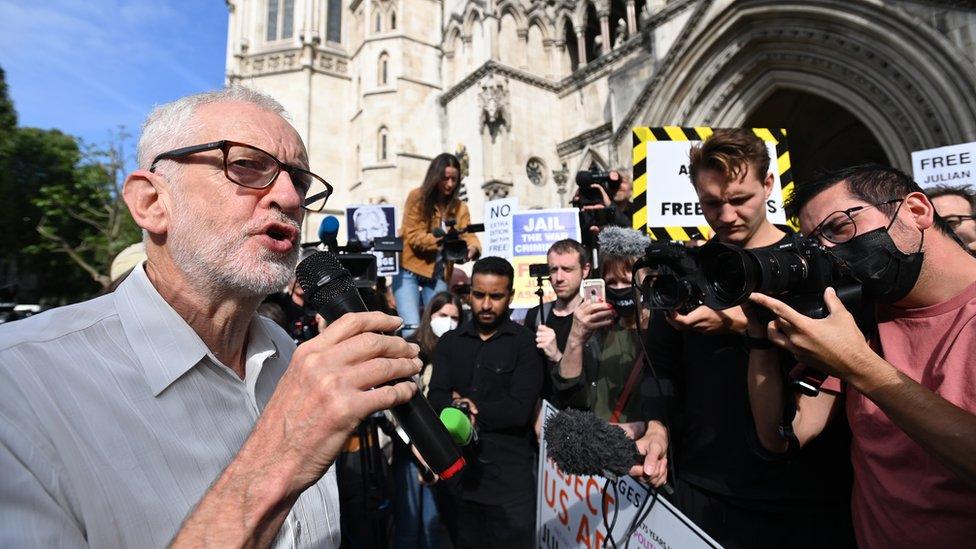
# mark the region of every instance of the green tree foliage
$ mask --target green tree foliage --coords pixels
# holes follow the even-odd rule
[[[107,289],[111,282],[109,275],[111,263],[117,253],[142,237],[120,195],[125,176],[125,143],[130,136],[120,129],[108,149],[87,148],[73,165],[70,176],[52,181],[38,187],[38,191],[31,201],[40,214],[36,228],[39,238],[36,244],[24,250],[30,253],[52,252],[65,254],[76,266],[84,271],[102,290]]]
[[[142,238],[119,196],[124,170],[124,146],[128,137],[124,132],[117,133],[110,147],[104,150],[84,147],[73,137],[59,131],[16,127],[16,115],[0,68],[0,285],[19,284],[21,302],[38,301],[50,304],[60,304],[86,298],[107,287],[111,261],[119,250]]]
[[[5,79],[5,72],[0,66],[0,141],[4,140],[17,126],[17,117],[13,102],[9,99],[8,88]]]

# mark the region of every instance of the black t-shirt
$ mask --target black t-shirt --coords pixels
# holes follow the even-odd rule
[[[650,360],[659,379],[648,376],[642,386],[644,418],[662,420],[671,430],[673,459],[677,476],[689,483],[730,500],[742,507],[788,513],[832,505],[848,505],[851,486],[849,451],[850,432],[843,414],[838,414],[824,432],[788,460],[766,452],[758,441],[750,407],[747,382],[749,352],[739,335],[706,335],[692,331],[676,331],[666,320],[663,312],[657,312],[652,319],[646,343]],[[791,416],[795,409],[792,388],[784,385],[784,400],[788,408],[784,413]],[[793,361],[792,356],[783,352],[784,381]]]
[[[544,324],[555,331],[557,347],[562,353],[565,349],[566,345],[573,321],[573,314],[562,316],[557,315],[554,310],[550,307]],[[537,331],[537,323],[539,312],[539,305],[528,310],[524,322],[524,326],[534,333]]]
[[[560,352],[564,352],[573,322],[573,314],[569,314],[564,316],[559,316],[550,308],[547,315],[545,325],[552,329],[555,333],[557,347]],[[543,354],[540,349],[540,355],[542,355],[547,367],[546,374],[542,391],[542,398],[546,399],[555,404],[554,398],[555,396],[551,378],[551,368],[556,367],[548,364]],[[524,326],[530,330],[534,335],[537,331],[537,322],[540,308],[537,306],[532,308],[527,312],[524,323]]]

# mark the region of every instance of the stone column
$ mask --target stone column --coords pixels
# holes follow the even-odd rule
[[[560,66],[558,64],[562,59],[554,59],[559,50],[558,41],[551,39],[544,39],[543,44],[547,63],[545,77],[549,79],[556,79],[556,72],[555,68]]]
[[[494,11],[486,11],[485,17],[483,21],[484,29],[485,27],[488,31],[486,38],[489,43],[489,49],[490,59],[491,59],[497,62],[499,59],[499,32],[500,20]]]
[[[610,37],[609,16],[609,12],[603,12],[599,13],[600,26],[602,39],[602,50],[603,54],[609,54],[612,49],[612,45]]]
[[[575,29],[577,39],[578,57],[579,62],[578,67],[582,67],[586,65],[588,61],[587,59],[585,39],[585,29],[577,26]]]
[[[517,34],[520,50],[518,54],[518,66],[523,69],[528,69],[528,46],[527,42],[528,30],[527,28],[517,28]]]
[[[628,36],[634,36],[637,31],[637,24],[636,15],[635,0],[628,0],[626,4],[626,8],[628,29]]]

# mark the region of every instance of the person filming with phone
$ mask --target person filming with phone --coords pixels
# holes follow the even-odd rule
[[[644,423],[640,421],[640,399],[638,394],[643,372],[637,328],[638,321],[646,329],[648,316],[639,316],[632,281],[632,267],[650,241],[635,230],[607,226],[599,235],[602,279],[584,279],[581,286],[582,302],[574,311],[573,322],[561,360],[552,374],[554,391],[560,400],[570,407],[591,410],[602,419],[618,424],[634,438],[644,435]]]

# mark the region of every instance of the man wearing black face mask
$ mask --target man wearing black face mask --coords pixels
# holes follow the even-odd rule
[[[686,313],[656,311],[648,329],[647,351],[659,379],[648,378],[641,390],[648,434],[637,445],[646,456],[641,476],[659,482],[665,459],[662,451],[670,445],[674,495],[670,499],[680,510],[725,548],[848,547],[854,544],[847,503],[850,492],[850,466],[846,458],[847,433],[842,421],[834,422],[820,440],[804,454],[793,459],[768,455],[759,443],[749,406],[748,379],[749,346],[757,342],[745,339],[746,318],[740,307],[719,311],[700,306]],[[767,218],[767,204],[775,187],[767,146],[749,129],[718,130],[689,153],[690,180],[716,240],[748,249],[757,249],[781,243],[788,237]],[[776,389],[789,390],[782,381]]]
[[[584,296],[584,302],[576,308],[565,350],[557,368],[553,370],[553,386],[559,400],[575,408],[593,410],[596,415],[607,421],[618,424],[636,439],[643,435],[645,425],[641,420],[639,388],[644,375],[636,324],[641,321],[646,329],[647,315],[638,319],[631,270],[636,260],[643,252],[649,241],[647,237],[631,229],[607,227],[598,235],[601,254],[600,266],[606,289],[606,301],[591,301]],[[598,345],[586,344],[596,338]]]
[[[976,373],[972,360],[976,347],[976,261],[951,235],[953,230],[939,218],[927,196],[906,175],[892,168],[862,166],[836,172],[817,182],[798,187],[786,208],[799,217],[804,232],[818,239],[838,257],[847,262],[853,275],[862,281],[865,294],[876,303],[877,331],[867,342],[831,288],[824,293],[831,315],[819,321],[803,316],[776,299],[753,293],[752,301],[771,310],[778,317],[767,325],[750,318],[748,330],[753,338],[766,338],[794,354],[800,362],[837,377],[843,385],[842,399],[832,394],[797,398],[796,413],[789,425],[795,437],[784,438],[781,433],[783,393],[770,389],[780,377],[775,351],[754,349],[750,357],[750,399],[760,439],[769,450],[782,452],[815,439],[830,416],[844,404],[853,434],[851,458],[854,467],[853,514],[858,544],[865,547],[925,546],[940,547],[968,547],[976,533]]]

